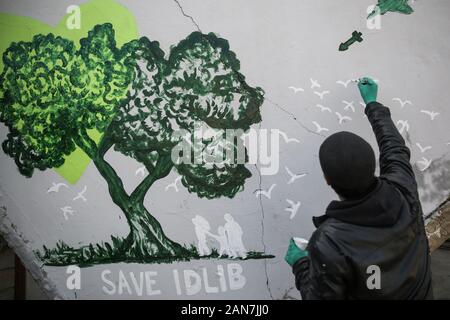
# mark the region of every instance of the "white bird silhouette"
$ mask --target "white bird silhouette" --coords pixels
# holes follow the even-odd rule
[[[397,127],[399,127],[400,125],[399,131],[401,134],[406,130],[408,132],[410,128],[408,121],[409,120],[398,120],[397,123]]]
[[[422,147],[420,143],[416,143],[416,146],[420,149],[421,153],[423,153],[427,151],[428,150],[432,149],[432,146],[430,146]]]
[[[348,116],[344,116],[339,113],[340,112],[336,112],[334,113],[338,116],[339,120],[339,124],[341,124],[346,121],[350,121],[353,119]]]
[[[179,190],[177,185],[178,181],[182,180],[180,175],[179,177],[177,177],[173,183],[169,184],[165,187],[165,191],[167,192],[169,188],[173,188],[177,193]]]
[[[62,212],[65,219],[66,220],[70,219],[69,218],[68,215],[71,214],[69,215],[74,215],[75,211],[69,206],[66,206],[59,209],[62,211]]]
[[[419,164],[423,167],[421,169],[419,168],[422,172],[428,169],[432,162],[432,159],[428,159],[424,157],[421,157],[423,158],[419,161],[417,161],[417,164]]]
[[[318,81],[315,80],[311,78],[310,80],[311,82],[311,89],[318,88],[322,87],[321,86]]]
[[[343,100],[342,103],[343,103],[347,106],[344,107],[345,112],[346,111],[349,109],[350,109],[354,112],[355,112],[354,103],[353,101],[349,102],[345,100]]]
[[[271,194],[276,185],[277,184],[272,184],[268,190],[265,190],[261,189],[255,190],[256,197],[260,197],[262,195],[269,199],[271,199]]]
[[[63,187],[68,188],[68,186],[64,183],[57,183],[53,182],[51,187],[47,190],[47,193],[55,193],[59,192],[60,188]]]
[[[420,112],[428,115],[432,121],[437,117],[440,113],[432,111],[426,110],[421,110]]]
[[[346,88],[347,88],[348,84],[352,82],[352,79],[345,81],[340,80],[336,81],[337,84],[341,84],[342,85]]]
[[[146,174],[146,170],[145,166],[143,166],[139,168],[135,171],[135,174],[136,176],[140,174],[143,178]]]
[[[87,186],[85,185],[82,191],[78,193],[78,195],[72,199],[74,200],[72,201],[75,201],[79,199],[84,200],[82,201],[87,202],[87,198],[83,195],[85,194],[87,190]]]
[[[403,100],[397,97],[395,98],[394,98],[391,100],[399,102],[402,108],[406,105],[409,104],[407,105],[412,105],[412,102],[408,100],[403,101]]]
[[[315,94],[320,97],[321,100],[323,100],[323,98],[325,95],[330,93],[330,91],[326,91],[320,92],[314,91],[314,95]]]
[[[299,87],[298,88],[293,86],[291,86],[287,88],[290,89],[294,91],[295,92],[293,93],[304,92],[304,89]]]
[[[286,144],[287,143],[293,142],[298,143],[299,143],[301,142],[297,139],[293,138],[289,138],[286,133],[280,130],[279,131],[279,135],[282,136]]]
[[[318,104],[315,106],[320,109],[322,113],[323,112],[326,111],[332,113],[332,110],[330,108],[326,107],[322,106],[324,105]]]
[[[300,174],[296,174],[292,173],[288,167],[286,166],[285,165],[285,170],[286,170],[290,177],[289,182],[288,180],[287,184],[291,184],[296,181],[296,180],[306,176],[308,174],[306,173]]]
[[[301,202],[299,201],[295,202],[289,199],[286,199],[286,200],[290,205],[290,207],[286,208],[285,207],[285,211],[287,211],[291,213],[290,215],[290,219],[293,219],[297,213],[299,208],[300,208],[301,204]]]
[[[319,133],[323,131],[329,131],[329,129],[324,127],[321,127],[316,121],[312,121],[312,122],[316,127],[316,133]]]

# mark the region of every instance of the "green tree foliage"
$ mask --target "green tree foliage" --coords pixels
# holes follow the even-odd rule
[[[203,123],[213,129],[239,129],[246,130],[253,124],[261,121],[259,109],[263,101],[263,94],[261,89],[248,86],[243,75],[239,73],[239,62],[225,40],[217,38],[214,34],[204,35],[196,31],[172,49],[167,62],[163,59],[163,54],[157,42],[152,43],[145,38],[127,45],[135,48],[131,52],[130,61],[135,63],[133,68],[135,73],[128,99],[121,107],[111,127],[116,150],[134,158],[144,164],[151,173],[159,157],[169,156],[172,149],[180,140],[173,136],[174,127],[194,132],[194,123]],[[202,164],[180,164],[175,167],[183,177],[182,183],[190,192],[195,192],[201,197],[215,198],[221,196],[233,197],[235,193],[242,189],[245,179],[251,175],[243,164],[230,164],[206,166]],[[228,144],[227,148],[236,148],[235,144]],[[203,148],[207,147],[208,141],[204,141]]]
[[[112,200],[125,212],[130,228],[130,234],[123,249],[126,257],[172,256],[182,254],[182,247],[165,236],[160,225],[147,211],[143,205],[144,196],[155,181],[164,177],[174,168],[182,175],[182,184],[201,197],[214,198],[222,196],[233,197],[243,186],[250,173],[244,164],[238,164],[231,161],[211,164],[172,163],[171,150],[184,138],[177,134],[179,128],[194,133],[196,122],[215,130],[239,129],[243,132],[261,120],[259,109],[263,102],[263,90],[249,86],[240,72],[240,63],[226,41],[211,34],[205,35],[195,31],[172,49],[167,59],[159,44],[144,37],[127,43],[120,48],[116,47],[113,28],[110,24],[98,25],[81,40],[79,49],[70,41],[51,35],[37,35],[29,42],[12,43],[3,56],[5,67],[0,77],[0,120],[8,126],[10,132],[3,146],[5,153],[14,158],[21,173],[29,178],[35,168],[42,170],[62,165],[65,157],[78,146],[91,158],[108,184]],[[105,153],[113,147],[117,151],[142,163],[150,173],[130,195],[125,192],[121,179],[104,159]],[[87,132],[93,128],[104,134],[99,144],[94,143]],[[199,148],[203,150],[216,147],[211,140],[203,140]],[[238,141],[223,142],[222,149],[237,149]]]
[[[10,129],[7,140],[3,144],[3,151],[14,158],[21,173],[29,177],[35,167],[42,170],[63,165],[64,155],[68,155],[74,150],[78,140],[86,134],[88,129],[95,128],[103,132],[115,114],[120,98],[125,96],[132,76],[123,61],[120,51],[115,47],[114,30],[110,24],[96,26],[81,42],[81,48],[77,50],[73,42],[51,35],[37,35],[29,42],[12,43],[3,55],[4,67],[0,82],[2,92],[0,118]]]

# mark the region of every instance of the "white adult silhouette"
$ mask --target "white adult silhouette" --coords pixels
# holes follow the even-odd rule
[[[245,259],[247,256],[247,251],[244,246],[242,240],[243,231],[238,223],[234,219],[231,215],[227,213],[223,216],[226,221],[224,226],[225,232],[227,236],[229,249],[230,253],[230,257],[240,257]]]
[[[207,234],[211,236],[213,235],[209,232],[210,228],[210,225],[208,221],[204,218],[202,216],[196,215],[192,220],[193,223],[195,227],[195,231],[198,241],[197,249],[200,256],[206,256],[211,254],[211,251],[207,244],[206,236]]]

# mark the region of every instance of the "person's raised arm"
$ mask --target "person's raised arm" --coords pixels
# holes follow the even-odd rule
[[[362,78],[359,82],[358,86],[362,97],[366,105],[365,112],[371,124],[378,143],[380,154],[379,160],[380,162],[380,177],[388,180],[396,184],[401,189],[414,196],[417,190],[417,186],[413,170],[410,161],[410,151],[405,142],[391,118],[390,110],[386,107],[376,101],[378,89],[378,85],[370,78]]]

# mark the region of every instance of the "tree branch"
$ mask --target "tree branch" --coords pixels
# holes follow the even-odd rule
[[[104,157],[104,156],[106,153],[114,144],[109,133],[109,125],[108,127],[105,131],[99,143],[98,148],[98,152],[99,156]]]
[[[142,202],[145,196],[149,189],[153,184],[156,181],[168,175],[173,167],[173,164],[170,155],[163,155],[158,158],[157,162],[152,171],[149,171],[149,173],[130,195],[131,202]]]
[[[105,143],[103,139],[99,149],[96,144],[89,136],[85,130],[80,130],[78,136],[75,140],[76,144],[92,159],[99,172],[106,181],[113,201],[122,209],[129,197],[124,188],[122,180],[117,174],[113,167],[109,163],[104,160],[103,156],[112,144],[109,145],[110,141],[108,138]]]
[[[85,130],[79,130],[78,135],[74,140],[77,146],[79,146],[91,159],[95,157],[97,153],[97,146],[87,134]]]
[[[93,161],[97,168],[100,173],[106,181],[112,198],[115,203],[124,210],[123,206],[126,201],[130,199],[124,188],[123,183],[121,179],[117,174],[113,167],[100,156],[96,155],[93,159]]]
[[[142,162],[148,171],[148,172],[152,172],[155,170],[155,166],[145,153],[150,153],[155,150],[151,150],[153,151],[134,151],[134,154],[141,160],[138,160],[138,161]],[[137,158],[135,159],[137,160]]]

